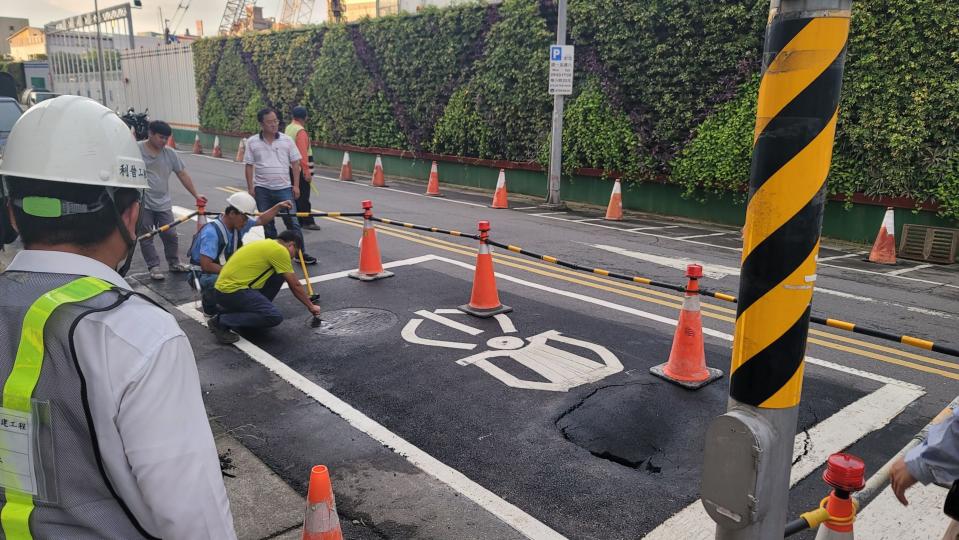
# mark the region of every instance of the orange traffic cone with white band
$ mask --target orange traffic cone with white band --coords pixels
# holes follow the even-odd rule
[[[212,151],[212,157],[217,158],[222,158],[222,150],[220,144],[219,137],[215,135],[214,143]]]
[[[687,268],[688,283],[669,357],[667,362],[650,368],[651,373],[661,378],[689,389],[694,390],[722,377],[722,370],[706,367],[698,285],[698,281],[703,275],[702,266],[692,263]]]
[[[853,525],[856,513],[855,504],[852,499],[852,493],[864,488],[865,466],[863,460],[853,455],[845,453],[838,453],[830,456],[827,461],[827,468],[823,475],[824,479],[833,489],[821,505],[825,510],[828,517],[819,527],[815,540],[853,540],[854,536]]]
[[[176,150],[176,144],[174,135],[171,132],[171,134],[167,139],[167,141],[166,146],[172,149]]]
[[[238,147],[235,159],[236,162],[243,162],[245,155],[245,139],[241,139]]]
[[[196,133],[192,151],[194,155],[195,154],[203,154],[202,146],[200,140],[198,133],[197,135]]]
[[[378,155],[376,157],[372,179],[372,186],[377,187],[386,187],[385,178],[381,157],[382,156]]]
[[[868,259],[869,261],[874,263],[891,265],[896,264],[895,228],[894,219],[894,209],[890,207],[886,211],[882,223]]]
[[[612,191],[606,215],[604,220],[611,220],[618,221],[623,219],[623,214],[621,188],[621,180],[616,178]]]
[[[439,184],[438,165],[436,161],[433,160],[427,188],[425,195],[429,196],[440,197],[444,196],[439,192]]]
[[[372,202],[365,199],[362,203],[364,214],[364,222],[363,231],[359,246],[360,250],[359,266],[357,270],[348,274],[352,278],[364,281],[371,281],[390,277],[395,275],[391,272],[385,271],[383,267],[376,237],[376,232],[372,220]]]
[[[504,209],[508,208],[508,196],[506,188],[505,169],[500,169],[491,207],[495,209]]]
[[[328,469],[324,464],[312,467],[308,491],[302,538],[304,540],[344,540],[340,525]]]
[[[488,318],[498,314],[511,312],[512,308],[500,303],[496,284],[492,257],[488,243],[490,225],[488,221],[480,221],[478,225],[480,245],[476,260],[473,286],[469,303],[458,307],[458,309],[466,313],[482,318]]]
[[[339,176],[339,180],[346,181],[353,181],[352,169],[350,159],[349,152],[344,152],[340,174]]]

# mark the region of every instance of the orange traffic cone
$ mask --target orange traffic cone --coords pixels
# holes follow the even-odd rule
[[[306,505],[302,540],[343,540],[328,469],[325,465],[317,465],[312,468],[311,472]]]
[[[360,250],[359,266],[357,270],[348,274],[352,278],[364,281],[371,281],[390,277],[395,275],[391,272],[385,271],[383,267],[376,237],[376,231],[372,222],[372,202],[365,199],[362,203],[364,211],[364,222],[363,231],[359,246]]]
[[[827,462],[827,468],[823,475],[824,480],[834,488],[820,506],[825,510],[828,517],[819,527],[815,540],[850,540],[854,538],[853,524],[855,520],[856,508],[851,496],[853,492],[861,490],[864,486],[865,466],[863,460],[850,454],[838,453],[830,456]]]
[[[436,161],[433,160],[427,188],[425,195],[430,196],[443,197],[439,190],[439,185],[438,166]]]
[[[245,139],[241,139],[238,147],[235,159],[236,162],[243,162],[245,155]]]
[[[616,178],[612,191],[605,219],[610,220],[618,221],[623,219],[623,214],[621,188],[621,180]]]
[[[176,144],[174,135],[171,132],[171,135],[167,138],[167,142],[166,146],[172,149],[176,150],[177,147]]]
[[[469,303],[458,307],[463,312],[482,318],[488,318],[497,314],[511,312],[512,308],[500,303],[495,279],[492,256],[487,242],[490,228],[489,221],[480,221],[478,227],[480,234],[480,243],[475,266],[473,286]]]
[[[377,154],[375,162],[371,185],[375,187],[386,187],[385,179],[381,157],[381,156]]]
[[[212,153],[212,157],[217,158],[222,158],[222,151],[220,146],[220,142],[218,136],[215,136],[213,148]]]
[[[698,279],[702,277],[702,266],[695,264],[687,266],[687,290],[676,329],[669,357],[667,362],[650,368],[652,374],[689,389],[695,390],[717,379],[721,378],[723,374],[722,370],[706,367],[698,286]]]
[[[896,256],[894,214],[894,209],[890,207],[886,211],[882,223],[868,259],[869,261],[874,263],[891,265],[896,264]]]
[[[203,154],[202,146],[200,142],[199,134],[195,134],[195,141],[193,145],[193,149],[192,150],[193,154]]]
[[[506,188],[505,170],[501,168],[497,181],[496,190],[495,190],[491,207],[495,209],[504,209],[508,208],[508,196]]]
[[[342,164],[339,179],[343,181],[353,181],[352,170],[350,159],[349,152],[344,152]]]

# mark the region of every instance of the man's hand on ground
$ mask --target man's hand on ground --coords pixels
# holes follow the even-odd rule
[[[909,473],[903,457],[899,457],[896,462],[892,465],[890,472],[890,479],[891,487],[897,499],[905,506],[909,504],[905,494],[908,489],[918,481]]]

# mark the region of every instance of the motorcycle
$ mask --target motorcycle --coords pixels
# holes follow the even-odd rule
[[[148,126],[150,119],[148,112],[148,108],[138,114],[133,107],[130,107],[126,113],[119,117],[130,127],[133,128],[133,132],[137,141],[146,140],[148,137]]]

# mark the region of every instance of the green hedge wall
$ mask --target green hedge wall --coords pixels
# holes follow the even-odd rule
[[[546,163],[552,98],[547,95],[547,47],[554,39],[556,8],[554,0],[507,0],[496,6],[470,5],[305,29],[201,40],[193,44],[201,127],[221,131],[256,131],[255,110],[268,104],[287,116],[292,105],[303,104],[310,110],[309,128],[314,138],[325,142],[417,150],[484,158]],[[748,177],[760,61],[769,0],[642,0],[569,0],[569,39],[577,48],[576,86],[565,111],[564,170],[599,168],[633,181],[665,176],[683,187],[686,196],[703,200],[717,196],[743,199]],[[959,29],[959,3],[930,0],[856,0],[854,10],[830,189],[833,193],[902,196],[938,202],[945,216],[959,217]]]

